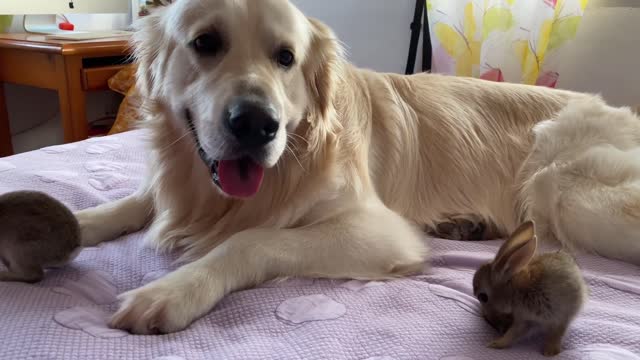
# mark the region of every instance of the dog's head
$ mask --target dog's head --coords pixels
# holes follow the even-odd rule
[[[306,17],[286,0],[187,0],[177,1],[140,21],[135,39],[139,69],[138,76],[142,94],[146,97],[166,103],[172,113],[171,120],[176,122],[175,127],[185,132],[192,132],[201,156],[211,170],[213,178],[223,192],[234,197],[250,197],[258,191],[265,168],[274,167],[285,151],[289,134],[295,131],[302,120],[307,118],[314,122],[333,121],[326,116],[331,112],[331,99],[334,81],[341,58],[341,51],[333,33],[324,25]],[[326,124],[314,123],[312,127],[329,128]]]

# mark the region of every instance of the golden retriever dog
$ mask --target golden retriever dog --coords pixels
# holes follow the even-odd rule
[[[78,212],[84,244],[93,245],[148,226],[147,242],[162,250],[183,250],[184,265],[167,276],[121,295],[121,304],[109,324],[139,334],[177,332],[211,310],[227,293],[280,277],[315,277],[369,279],[392,279],[422,270],[428,255],[422,230],[453,217],[485,222],[499,235],[511,232],[526,216],[537,215],[535,194],[545,190],[530,186],[528,181],[545,163],[530,158],[534,144],[534,125],[552,117],[572,99],[600,103],[598,97],[546,88],[426,74],[410,76],[378,73],[356,68],[346,61],[338,40],[327,26],[306,17],[287,0],[182,0],[141,19],[134,43],[139,66],[138,79],[145,100],[146,126],[152,135],[148,179],[137,193],[123,199]],[[580,218],[586,211],[601,212],[586,183],[567,169],[546,181],[580,181],[580,186],[572,189],[571,217],[559,225],[568,236],[572,227],[595,228],[585,221],[600,223],[616,218],[613,210],[606,218]],[[628,237],[610,249],[607,238],[595,239],[593,233],[585,247],[606,256],[624,256],[619,249]],[[638,219],[640,205],[614,198],[630,219]],[[580,248],[585,237],[563,237],[554,237]],[[572,183],[555,183],[558,192]],[[565,210],[545,215],[565,216]]]

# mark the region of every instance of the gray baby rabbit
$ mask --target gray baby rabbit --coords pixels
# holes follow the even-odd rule
[[[0,272],[0,281],[12,281],[35,282],[40,281],[44,275],[43,268],[61,266],[72,260],[80,252],[80,232],[77,220],[73,213],[65,206],[55,199],[41,192],[25,191],[18,191],[5,194],[0,196],[0,260],[9,270]]]
[[[474,275],[473,284],[474,294],[481,303],[484,317],[496,330],[507,330],[501,337],[490,343],[489,347],[499,349],[506,348],[528,331],[531,324],[540,326],[545,333],[545,339],[543,352],[544,356],[554,356],[561,352],[561,342],[569,325],[581,309],[587,295],[587,288],[578,266],[570,255],[563,252],[547,253],[535,256],[537,241],[534,223],[529,221],[521,225],[501,247],[493,261],[480,267]]]

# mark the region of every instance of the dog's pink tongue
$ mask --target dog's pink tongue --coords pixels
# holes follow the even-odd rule
[[[264,174],[264,168],[249,158],[243,158],[238,160],[220,160],[218,169],[219,182],[223,191],[229,195],[236,197],[243,198],[251,197],[257,193],[261,185]]]

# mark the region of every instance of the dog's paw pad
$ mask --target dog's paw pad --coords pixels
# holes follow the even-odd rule
[[[376,281],[367,281],[355,280],[351,280],[341,284],[340,287],[348,289],[352,291],[360,291],[367,288],[375,287],[384,285],[384,282]]]
[[[107,326],[109,315],[101,310],[96,308],[88,307],[74,307],[58,312],[54,317],[55,322],[64,327],[75,330],[80,330],[92,336],[99,338],[115,338],[127,336],[128,333],[116,329],[112,329]]]
[[[90,271],[77,280],[65,282],[62,287],[56,287],[51,290],[56,293],[71,296],[77,299],[81,299],[87,302],[99,305],[111,304],[117,301],[117,289],[110,274],[102,271]]]
[[[85,149],[85,152],[89,154],[96,155],[107,153],[118,149],[122,148],[123,145],[119,143],[103,142],[105,143],[98,143],[91,145]]]
[[[91,175],[88,181],[89,184],[96,189],[102,191],[107,191],[112,190],[128,180],[129,180],[129,177],[123,174],[117,173],[96,173]]]
[[[276,310],[276,317],[289,324],[299,324],[312,321],[331,320],[342,317],[346,312],[346,305],[337,302],[323,294],[316,294],[314,295],[304,296],[288,299],[281,303]]]

